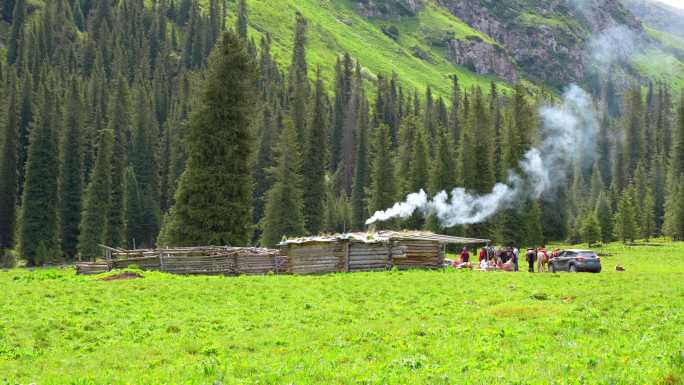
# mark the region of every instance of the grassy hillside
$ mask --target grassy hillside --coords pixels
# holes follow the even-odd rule
[[[684,259],[684,243],[654,243],[635,247],[612,245],[602,249],[604,270],[601,274],[544,274],[455,271],[424,271],[335,274],[320,276],[186,277],[144,272],[144,279],[105,282],[92,277],[75,276],[72,269],[0,272],[0,309],[0,384],[33,383],[45,385],[80,384],[254,384],[258,383],[475,384],[677,384],[684,380]],[[624,274],[613,271],[616,263],[626,267]]]
[[[449,75],[457,74],[465,86],[479,85],[487,86],[493,78],[476,75],[466,69],[452,65],[448,60],[446,47],[439,45],[447,35],[462,39],[468,36],[478,36],[485,40],[492,41],[488,37],[473,29],[445,10],[430,3],[414,17],[403,17],[399,20],[366,19],[355,12],[351,0],[298,0],[288,1],[248,0],[249,18],[252,36],[258,41],[263,33],[270,33],[273,39],[274,53],[281,63],[287,64],[290,60],[295,11],[301,12],[310,22],[308,59],[312,66],[321,65],[326,80],[332,80],[336,55],[346,51],[359,60],[367,72],[368,79],[380,73],[388,74],[395,70],[405,86],[422,90],[428,85],[433,86],[437,94],[448,95],[450,91]],[[381,30],[393,24],[399,31],[399,37],[396,41]],[[413,55],[416,49],[426,53],[430,56],[429,62]],[[230,23],[234,15],[235,3],[231,3]]]

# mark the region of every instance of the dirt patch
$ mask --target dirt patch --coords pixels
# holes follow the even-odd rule
[[[105,281],[109,281],[126,280],[144,278],[141,274],[133,272],[124,272],[122,273],[105,277],[100,279],[100,280]]]

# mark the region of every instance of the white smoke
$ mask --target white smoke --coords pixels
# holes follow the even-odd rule
[[[630,64],[635,56],[644,50],[645,42],[637,36],[635,32],[626,26],[622,25],[618,25],[607,29],[596,35],[588,41],[587,46],[590,62],[604,75],[616,64]]]
[[[367,225],[395,218],[407,218],[415,212],[435,215],[443,226],[450,227],[457,225],[481,223],[486,220],[503,208],[509,208],[528,198],[537,199],[552,187],[560,183],[564,183],[568,166],[578,162],[591,165],[593,161],[596,136],[598,132],[598,126],[590,95],[573,83],[563,95],[563,104],[556,106],[544,106],[539,110],[542,121],[542,141],[540,145],[527,151],[519,165],[521,173],[510,170],[506,183],[497,183],[489,194],[477,195],[459,187],[452,190],[450,194],[445,191],[440,192],[430,199],[424,191],[409,194],[405,200],[384,211],[379,211],[366,221]]]

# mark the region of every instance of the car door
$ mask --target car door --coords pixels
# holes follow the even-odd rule
[[[564,271],[568,271],[569,269],[569,263],[570,261],[573,257],[573,253],[568,251],[564,251],[561,255],[559,259],[559,263],[558,264],[559,270]]]

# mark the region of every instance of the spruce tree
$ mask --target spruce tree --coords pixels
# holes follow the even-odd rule
[[[127,226],[135,228],[139,231],[135,236],[136,244],[142,247],[153,247],[160,227],[160,214],[159,209],[160,203],[159,163],[157,158],[158,148],[158,127],[151,109],[150,101],[144,91],[138,90],[136,97],[136,104],[137,109],[134,120],[134,128],[132,148],[129,158],[133,169],[140,200],[140,215],[136,218],[141,221],[135,226],[130,225],[131,218],[126,217]],[[126,242],[131,243],[130,235]]]
[[[611,242],[613,239],[613,216],[607,196],[607,193],[604,191],[599,194],[595,210],[595,215],[597,219],[601,232],[600,240],[605,244]]]
[[[261,241],[262,245],[271,247],[277,245],[283,237],[302,236],[305,231],[304,224],[302,190],[302,179],[300,174],[301,160],[297,144],[297,134],[292,122],[288,119],[279,139],[277,163],[273,171],[274,183],[266,195],[266,203],[264,219],[262,223],[263,232]]]
[[[29,266],[36,266],[59,257],[58,202],[58,176],[59,154],[55,129],[56,107],[54,95],[50,93],[48,85],[42,84],[40,88],[39,110],[31,130],[31,134],[21,210],[21,219],[19,231],[19,249],[21,256],[25,258]]]
[[[308,25],[307,21],[301,13],[297,12],[296,19],[295,32],[291,66],[289,72],[289,83],[290,97],[292,101],[291,112],[291,117],[297,131],[297,144],[301,150],[306,137],[308,118],[308,109],[310,90],[308,78],[306,55],[306,46],[307,36],[306,36]]]
[[[384,210],[390,207],[395,203],[396,195],[396,188],[394,176],[393,163],[391,156],[391,148],[389,126],[382,124],[374,129],[372,144],[371,181],[369,195],[369,207],[371,213],[380,210]]]
[[[590,247],[596,243],[601,237],[601,229],[598,220],[593,212],[587,212],[585,217],[582,223],[581,229],[581,233],[583,241]]]
[[[144,216],[144,206],[142,197],[140,191],[139,184],[134,171],[133,167],[127,167],[125,171],[125,176],[124,180],[125,186],[124,204],[125,222],[125,231],[126,243],[128,247],[134,249],[145,245],[141,241],[140,235],[146,233]]]
[[[166,219],[160,238],[161,245],[196,245],[219,244],[243,245],[247,243],[251,228],[251,191],[252,187],[250,163],[252,148],[251,128],[254,113],[255,83],[254,64],[246,49],[245,44],[233,32],[225,32],[221,43],[212,54],[200,103],[193,114],[186,140],[188,159],[175,196],[176,204]]]
[[[307,232],[311,234],[316,234],[320,231],[323,213],[325,164],[327,123],[325,99],[325,91],[323,87],[323,82],[321,78],[320,68],[318,68],[316,86],[314,97],[313,114],[304,151],[302,169],[304,192],[303,196],[304,202],[304,219]]]
[[[238,35],[241,39],[246,40],[247,38],[248,22],[247,17],[247,6],[245,0],[238,0],[238,6],[236,20],[236,30]]]
[[[17,152],[19,123],[17,93],[13,80],[10,83],[9,98],[6,121],[4,127],[4,132],[2,146],[2,153],[0,153],[0,259],[5,249],[11,249],[14,245],[14,233],[18,187],[18,150]]]
[[[76,80],[72,80],[70,89],[67,95],[64,125],[65,133],[62,141],[60,181],[60,235],[62,250],[68,259],[72,259],[76,257],[81,212],[82,186],[82,157],[81,134],[81,119],[82,101]]]
[[[102,250],[99,245],[105,243],[106,218],[109,210],[111,178],[111,161],[114,138],[113,132],[109,130],[102,130],[99,134],[97,155],[90,180],[83,197],[83,208],[79,230],[78,251],[81,258],[91,260],[102,255]]]
[[[26,0],[16,0],[13,11],[12,23],[7,50],[7,63],[12,64],[16,63],[20,56],[20,50],[23,46],[23,29],[26,16]]]
[[[362,98],[362,104],[359,116],[359,128],[356,155],[356,164],[354,170],[354,180],[351,199],[351,211],[352,215],[351,222],[351,226],[353,230],[362,230],[365,226],[365,221],[368,215],[368,209],[366,195],[366,190],[369,177],[368,150],[368,128],[369,118],[368,103],[364,95]]]
[[[630,186],[623,194],[620,200],[616,214],[615,213],[614,226],[615,236],[624,243],[632,243],[636,238],[639,232],[637,217],[637,209],[635,205],[635,190],[633,186]]]
[[[116,84],[113,98],[111,99],[110,112],[109,129],[114,135],[114,141],[112,145],[111,170],[110,199],[108,209],[105,241],[108,246],[118,247],[124,244],[124,180],[124,170],[127,163],[127,146],[130,133],[130,102],[128,85],[123,76],[119,75]]]
[[[644,198],[641,204],[637,209],[638,213],[640,234],[642,239],[649,240],[656,232],[656,220],[655,216],[656,212],[655,207],[655,198],[653,190],[649,185],[645,192]]]
[[[526,203],[526,212],[523,216],[523,222],[517,225],[525,227],[525,244],[529,247],[536,247],[544,244],[544,237],[541,218],[542,214],[541,208],[538,202],[534,201]]]

